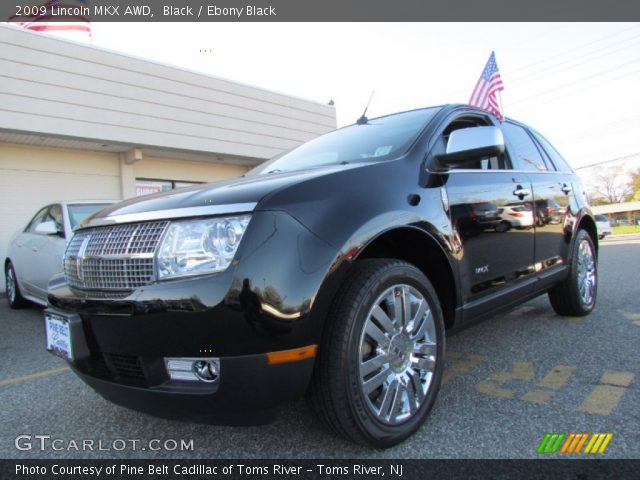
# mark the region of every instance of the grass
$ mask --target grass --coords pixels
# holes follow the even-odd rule
[[[623,234],[640,233],[640,225],[626,225],[624,226],[616,226],[612,227],[612,234],[614,235],[619,234]]]

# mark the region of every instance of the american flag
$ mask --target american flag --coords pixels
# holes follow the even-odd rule
[[[498,92],[504,90],[502,79],[497,64],[493,50],[488,61],[474,89],[469,101],[469,105],[476,106],[489,111],[498,117],[501,122],[504,119],[497,96]]]
[[[91,40],[91,21],[83,14],[83,8],[86,12],[87,6],[87,0],[49,0],[39,5],[34,0],[28,15],[19,16],[15,15],[6,20],[11,23],[29,30],[41,32],[52,33],[62,37],[78,40]],[[66,10],[59,10],[59,8],[66,9],[70,12],[78,12],[78,14],[61,15],[57,14]]]

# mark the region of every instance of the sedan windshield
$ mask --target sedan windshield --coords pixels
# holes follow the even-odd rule
[[[72,231],[78,223],[82,222],[85,218],[103,208],[111,204],[108,203],[99,204],[78,204],[68,205],[68,211],[70,224]]]
[[[339,129],[312,140],[286,153],[279,155],[250,171],[247,175],[253,175],[300,170],[328,165],[392,159],[404,154],[423,129],[440,108],[435,107],[385,116],[370,120],[362,124],[356,124]]]

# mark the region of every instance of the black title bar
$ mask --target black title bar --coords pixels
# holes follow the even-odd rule
[[[565,460],[555,459],[545,460],[345,460],[327,459],[291,460],[56,460],[0,460],[0,479],[11,479],[68,480],[83,479],[128,480],[133,479],[234,480],[238,479],[267,480],[318,480],[322,479],[399,480],[427,480],[439,478],[498,479],[584,478],[588,479],[613,478],[617,479],[636,478],[640,464],[640,460],[583,460],[577,459]]]
[[[283,22],[302,21],[465,21],[640,21],[640,2],[625,0],[459,0],[453,2],[445,0],[225,0],[69,0],[52,6],[46,11],[47,21],[68,21],[75,16],[85,17],[94,22],[193,22],[238,21],[249,22],[278,21]],[[3,2],[0,6],[0,20],[23,21],[34,13],[38,16],[46,0],[13,0]]]

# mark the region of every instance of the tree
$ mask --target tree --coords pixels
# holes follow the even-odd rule
[[[640,167],[635,172],[631,172],[630,175],[629,187],[631,191],[629,200],[640,200]]]
[[[608,204],[624,202],[629,200],[633,193],[631,184],[626,182],[626,176],[624,170],[619,167],[612,167],[595,174],[590,194],[594,204]]]

